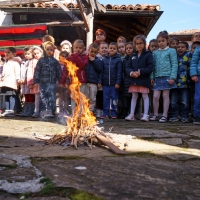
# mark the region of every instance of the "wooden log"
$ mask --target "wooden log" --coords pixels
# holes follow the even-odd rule
[[[36,3],[47,2],[47,0],[5,0],[6,1],[0,1],[0,7],[9,6],[20,5],[27,4]],[[53,0],[48,0],[49,1],[55,1]]]
[[[92,8],[99,12],[101,12],[105,13],[106,12],[106,8],[100,4],[97,0],[83,0],[83,3],[86,7],[90,5],[91,7],[92,5]]]
[[[96,135],[97,139],[99,139],[104,145],[109,147],[111,151],[115,153],[115,154],[119,154],[123,155],[127,153],[121,150],[117,147],[107,138],[101,135],[97,135],[97,137]]]
[[[87,17],[84,10],[84,7],[81,0],[77,0],[77,4],[78,4],[81,15],[86,27],[86,31],[89,32],[90,30],[90,29]]]
[[[69,10],[66,6],[62,5],[64,4],[58,0],[54,0],[67,14],[75,21],[80,21],[73,13],[73,12]]]

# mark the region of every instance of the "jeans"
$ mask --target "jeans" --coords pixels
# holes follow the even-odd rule
[[[170,91],[171,99],[170,105],[171,107],[171,111],[172,117],[176,117],[177,119],[178,115],[178,109],[179,111],[178,104],[178,99],[180,96],[181,110],[181,117],[184,118],[188,118],[189,116],[189,106],[190,92],[189,88],[179,88],[175,89],[171,89]]]
[[[200,119],[200,76],[198,76],[198,82],[195,83],[195,88],[194,103],[194,111],[193,115],[194,113],[194,118],[196,119]]]
[[[94,111],[96,103],[97,86],[96,84],[91,83],[87,83],[86,86],[86,96],[89,100],[90,104],[90,110],[93,111]]]
[[[116,86],[103,86],[103,116],[107,116],[109,115],[110,105],[111,103],[111,115],[114,117],[116,117],[117,104],[118,90],[114,87]],[[111,98],[111,102],[110,100]]]
[[[39,84],[40,88],[40,95],[42,102],[44,106],[42,109],[43,112],[44,108],[45,106],[45,110],[50,110],[54,113],[56,109],[56,84],[52,83],[41,83]]]

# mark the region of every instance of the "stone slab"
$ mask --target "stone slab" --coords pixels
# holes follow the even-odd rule
[[[200,140],[191,139],[187,141],[188,147],[191,148],[196,149],[200,149]]]
[[[187,135],[176,133],[169,132],[164,130],[147,129],[138,128],[140,129],[136,128],[132,128],[134,129],[127,129],[126,131],[127,133],[138,137],[139,138],[175,138],[173,137],[178,138],[189,138],[189,136]]]
[[[161,143],[167,144],[170,145],[175,145],[175,146],[183,144],[182,143],[182,139],[180,138],[172,138],[168,139],[155,139],[154,141]]]
[[[12,166],[16,163],[15,162],[9,159],[4,158],[0,157],[0,166]]]

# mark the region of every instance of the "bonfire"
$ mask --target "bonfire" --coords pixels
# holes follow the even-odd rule
[[[76,65],[69,61],[64,59],[63,62],[67,68],[69,76],[71,80],[71,84],[69,85],[69,89],[71,94],[71,98],[76,102],[76,106],[72,113],[72,117],[66,116],[67,120],[66,119],[67,124],[66,129],[59,133],[55,135],[50,139],[45,141],[48,144],[58,144],[62,145],[69,144],[77,149],[79,144],[87,144],[92,150],[93,143],[98,144],[103,144],[107,146],[115,153],[120,154],[124,154],[124,152],[115,146],[111,141],[113,139],[111,135],[103,131],[103,127],[98,127],[97,124],[96,118],[90,110],[90,106],[89,101],[83,93],[81,93],[80,88],[81,83],[79,81],[76,75],[76,71],[79,69]]]
[[[68,73],[71,80],[71,84],[69,85],[69,89],[71,94],[71,98],[75,101],[76,105],[75,109],[72,113],[72,117],[66,116],[67,120],[67,126],[65,130],[60,133],[56,134],[54,137],[47,141],[48,144],[62,144],[71,141],[71,146],[74,146],[77,150],[78,144],[82,144],[85,143],[91,148],[92,148],[92,144],[94,140],[95,140],[97,135],[101,134],[101,135],[105,136],[105,134],[101,128],[97,126],[96,118],[90,110],[90,106],[89,101],[83,93],[81,93],[80,88],[81,83],[79,81],[77,76],[76,75],[76,70],[77,72],[78,68],[76,65],[71,62],[67,60],[62,60],[62,61],[65,65],[66,68],[67,66]]]

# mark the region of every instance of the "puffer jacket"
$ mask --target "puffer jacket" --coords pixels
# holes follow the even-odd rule
[[[98,83],[99,76],[102,70],[101,65],[101,61],[100,59],[96,57],[93,61],[90,61],[90,59],[86,67],[86,69],[87,83],[99,84]]]
[[[192,56],[191,52],[187,51],[182,54],[183,55],[178,55],[178,69],[176,82],[177,86],[177,88],[189,88],[190,86],[190,64]]]
[[[37,63],[35,70],[34,77],[34,84],[41,83],[56,83],[56,81],[60,82],[61,72],[61,67],[59,62],[53,57],[45,57],[47,56],[40,58]]]
[[[190,65],[190,74],[191,78],[193,76],[200,76],[200,45],[198,48],[197,46],[192,56],[191,62]]]
[[[102,61],[102,71],[100,75],[100,77],[98,82],[103,85],[112,86],[114,86],[116,84],[120,85],[122,80],[122,61],[118,54],[115,55],[111,57],[107,55]]]
[[[176,80],[177,76],[178,65],[177,56],[176,50],[168,47],[164,49],[160,49],[153,51],[153,55],[154,67],[153,71],[151,75],[151,79],[153,79],[157,77],[168,76],[170,76],[170,79],[175,80]]]
[[[78,78],[81,83],[87,83],[86,74],[86,67],[88,63],[88,56],[86,54],[82,54],[75,53],[71,54],[68,58],[67,56],[67,60],[71,61],[72,63],[77,64],[75,65],[79,68],[76,73]]]
[[[128,91],[130,79],[131,78],[129,74],[126,73],[127,64],[129,59],[129,57],[127,54],[123,61],[123,71],[122,86],[122,92],[123,96],[130,96],[130,92],[129,94]]]
[[[11,88],[15,90],[17,90],[17,85],[18,87],[17,81],[20,80],[20,67],[19,63],[15,60],[11,59],[13,60],[9,60],[4,63],[3,68],[0,84],[0,87],[7,87]]]
[[[140,55],[138,58],[138,53],[137,51],[130,56],[126,67],[126,72],[129,77],[131,72],[140,71],[140,75],[138,78],[130,77],[129,82],[129,86],[132,85],[137,86],[141,86],[149,88],[151,87],[150,79],[150,75],[153,70],[153,57],[151,52],[147,50],[148,51],[144,50]]]

